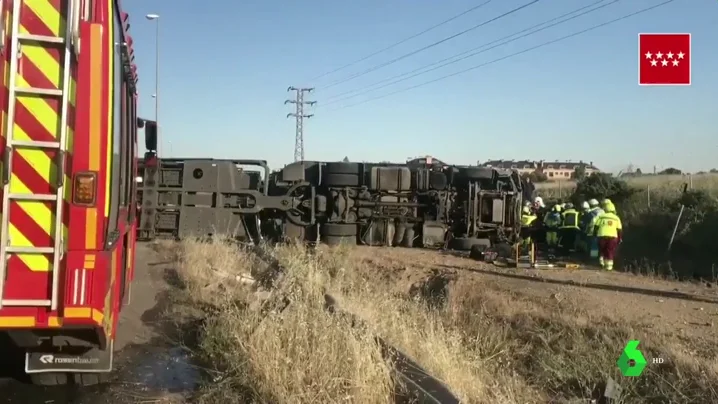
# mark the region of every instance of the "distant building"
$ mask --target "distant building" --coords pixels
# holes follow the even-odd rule
[[[480,165],[491,167],[509,169],[515,169],[521,174],[528,174],[534,172],[543,172],[547,177],[549,181],[558,181],[571,179],[576,169],[582,165],[585,169],[586,175],[601,171],[591,162],[586,163],[582,161],[575,162],[569,161],[556,161],[552,162],[542,160],[538,161],[520,160],[489,160]]]

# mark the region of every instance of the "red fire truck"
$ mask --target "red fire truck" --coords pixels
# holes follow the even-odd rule
[[[0,250],[0,330],[12,346],[25,352],[25,371],[37,385],[65,384],[69,381],[83,385],[100,383],[112,369],[114,340],[121,307],[128,301],[134,265],[137,153],[137,77],[127,14],[123,13],[119,0],[0,0],[2,21],[0,26],[3,82],[1,130],[3,187]]]

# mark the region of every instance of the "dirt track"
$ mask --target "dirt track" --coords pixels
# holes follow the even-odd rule
[[[137,249],[137,266],[130,305],[124,309],[121,317],[116,344],[115,370],[112,384],[98,388],[78,388],[74,387],[52,388],[39,388],[28,384],[20,371],[23,359],[20,354],[12,358],[12,367],[7,366],[0,370],[0,390],[3,394],[0,402],[11,403],[93,404],[106,402],[117,403],[181,403],[192,392],[198,379],[197,371],[191,366],[183,349],[171,342],[175,330],[165,322],[160,322],[167,307],[165,273],[170,263],[160,261],[158,254],[142,243]]]
[[[616,272],[609,273],[595,270],[581,270],[556,269],[540,270],[501,268],[451,253],[418,249],[361,247],[352,251],[352,255],[363,262],[362,268],[373,277],[389,285],[396,284],[396,292],[407,293],[430,278],[440,276],[451,280],[449,291],[453,288],[470,288],[478,293],[488,293],[500,296],[508,305],[539,306],[558,303],[558,308],[565,307],[579,308],[594,315],[609,317],[615,321],[630,323],[643,332],[655,332],[699,339],[706,342],[713,341],[718,321],[718,287],[714,284],[680,283]]]

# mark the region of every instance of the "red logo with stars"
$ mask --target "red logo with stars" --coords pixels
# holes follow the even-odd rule
[[[687,33],[662,34],[639,34],[639,85],[691,85],[691,35]]]

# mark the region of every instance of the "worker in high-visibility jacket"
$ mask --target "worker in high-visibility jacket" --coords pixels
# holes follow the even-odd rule
[[[557,247],[558,243],[558,231],[562,224],[561,209],[560,205],[557,204],[553,206],[552,211],[545,215],[543,222],[546,228],[546,243],[549,248],[553,248]]]
[[[562,218],[562,222],[559,233],[560,245],[564,253],[569,253],[576,250],[577,237],[580,231],[579,212],[574,207],[572,203],[566,203],[561,214]]]
[[[580,231],[578,235],[578,249],[583,253],[588,253],[588,227],[592,219],[590,212],[590,206],[588,201],[584,201],[581,205],[581,209],[579,213],[579,223]]]
[[[594,233],[594,229],[599,216],[604,213],[603,209],[599,206],[599,202],[595,199],[590,199],[589,202],[590,209],[589,212],[591,219],[589,222],[587,229],[587,242],[588,246],[589,258],[594,259],[599,257],[599,251],[598,240]]]
[[[533,231],[535,230],[535,226],[537,218],[536,214],[533,212],[529,206],[524,206],[522,210],[521,223],[521,233],[522,243],[524,247],[530,247],[532,240]]]
[[[610,201],[604,205],[605,212],[598,217],[595,226],[594,231],[598,239],[600,255],[599,260],[602,268],[611,271],[613,269],[615,254],[618,247],[622,240],[622,223],[620,218],[616,213],[616,209],[613,203]]]

